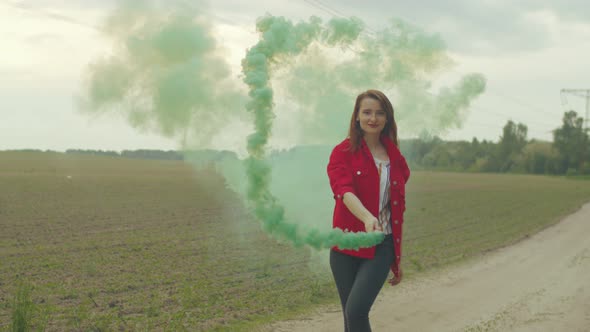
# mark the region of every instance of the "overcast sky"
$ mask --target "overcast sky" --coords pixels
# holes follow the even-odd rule
[[[565,100],[560,93],[561,88],[590,89],[590,9],[589,1],[544,1],[540,0],[504,1],[419,1],[297,0],[289,1],[273,0],[227,1],[219,0],[209,5],[218,40],[227,50],[228,60],[236,71],[247,48],[256,42],[255,26],[256,18],[267,13],[295,20],[306,20],[313,15],[328,19],[335,15],[360,17],[372,30],[385,27],[390,17],[397,17],[412,23],[431,33],[437,33],[446,41],[449,53],[456,63],[450,77],[472,72],[482,73],[487,79],[487,91],[473,103],[463,128],[450,131],[444,138],[469,140],[473,138],[497,140],[507,119],[527,124],[530,138],[551,140],[551,130],[559,126],[564,110],[573,108],[581,115],[585,114],[585,104],[582,98],[569,95]],[[148,133],[142,133],[129,126],[122,117],[114,113],[90,117],[77,111],[72,97],[80,90],[81,76],[86,65],[98,57],[108,53],[109,45],[96,28],[115,6],[115,1],[83,0],[37,0],[23,1],[5,0],[0,3],[0,40],[2,44],[0,55],[0,150],[26,148],[62,150],[70,148],[106,149],[113,150],[146,148],[153,149],[176,149],[178,142]]]

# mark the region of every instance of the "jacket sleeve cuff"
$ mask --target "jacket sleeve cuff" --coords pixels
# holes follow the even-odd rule
[[[397,264],[393,263],[390,268],[391,268],[391,270],[396,278],[399,278],[399,266],[398,268]]]
[[[335,192],[334,197],[337,200],[342,200],[345,193],[350,192],[354,194],[354,191],[352,187],[347,186],[343,186],[339,188],[337,192]]]

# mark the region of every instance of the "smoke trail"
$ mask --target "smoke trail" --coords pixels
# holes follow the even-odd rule
[[[86,85],[85,93],[79,97],[80,109],[90,113],[100,113],[115,109],[123,113],[131,125],[139,129],[155,131],[165,136],[184,140],[188,137],[203,142],[211,140],[217,133],[218,129],[233,118],[240,118],[245,98],[230,78],[231,70],[212,35],[211,24],[205,15],[192,7],[183,6],[178,2],[171,2],[162,7],[155,1],[129,1],[119,1],[119,7],[106,21],[103,30],[114,46],[112,55],[98,60],[90,65],[85,77]]]
[[[120,1],[120,6],[106,22],[104,31],[114,44],[113,54],[91,64],[87,72],[85,93],[79,99],[81,108],[88,112],[97,113],[113,110],[122,112],[135,128],[154,131],[201,148],[211,141],[218,142],[236,134],[229,131],[231,124],[246,127],[252,126],[254,131],[246,143],[249,156],[244,162],[248,183],[244,194],[252,203],[253,210],[267,232],[296,244],[322,248],[337,245],[343,248],[370,246],[380,241],[382,234],[354,234],[328,229],[331,197],[326,191],[325,170],[326,152],[299,150],[296,154],[301,168],[315,173],[289,174],[293,181],[287,185],[271,180],[271,175],[282,175],[290,169],[297,169],[294,162],[287,163],[291,168],[285,167],[284,160],[268,160],[267,150],[276,120],[297,131],[299,136],[290,139],[292,144],[333,143],[344,137],[354,98],[360,91],[377,87],[393,95],[399,127],[405,132],[420,132],[424,129],[436,133],[460,124],[466,108],[472,100],[484,91],[485,81],[480,75],[468,75],[454,87],[442,89],[437,97],[429,92],[431,76],[444,70],[451,64],[440,36],[427,34],[398,20],[393,20],[389,28],[370,36],[360,35],[365,25],[358,19],[333,19],[325,23],[313,16],[306,22],[295,24],[282,17],[264,16],[257,21],[257,29],[261,36],[259,42],[250,48],[242,62],[243,80],[247,85],[248,99],[231,78],[230,68],[212,34],[211,24],[203,11],[174,2],[138,1]],[[233,173],[227,179],[241,181],[240,164],[223,165],[224,170]],[[291,137],[282,132],[276,138]],[[278,91],[281,98],[276,98],[274,91]]]
[[[303,65],[286,72],[292,80],[287,79],[288,88],[283,90],[300,105],[307,105],[309,109],[300,113],[307,121],[294,121],[295,125],[302,122],[306,124],[302,137],[312,139],[314,143],[337,140],[342,135],[337,132],[345,128],[348,115],[352,99],[358,92],[373,86],[389,86],[398,90],[406,97],[401,104],[406,100],[419,101],[420,108],[408,107],[405,115],[398,117],[407,122],[418,119],[435,119],[427,122],[436,130],[448,128],[454,125],[460,125],[461,118],[459,112],[467,107],[472,99],[483,92],[486,80],[480,75],[467,75],[455,88],[442,90],[435,98],[427,90],[430,84],[427,80],[430,74],[440,71],[452,63],[446,54],[444,44],[440,37],[427,35],[416,28],[394,19],[390,28],[370,38],[359,39],[363,26],[359,20],[333,19],[324,28],[317,17],[295,25],[285,19],[266,16],[258,21],[257,28],[261,36],[260,41],[250,49],[242,64],[245,76],[244,81],[249,87],[251,100],[246,108],[254,114],[256,131],[248,139],[248,151],[250,156],[246,167],[249,181],[248,198],[254,203],[256,216],[263,221],[266,231],[289,239],[297,244],[303,243],[316,247],[327,247],[336,244],[342,247],[360,247],[372,245],[381,239],[377,234],[345,234],[336,230],[329,232],[320,232],[315,228],[301,231],[299,224],[285,222],[285,212],[270,191],[271,168],[264,158],[264,151],[269,139],[275,116],[273,112],[273,91],[270,86],[270,65],[282,62],[297,63],[289,60],[301,56]],[[362,51],[351,50],[358,55],[352,59],[338,63],[321,56],[318,48],[306,54],[314,41],[329,47],[340,46],[361,45]],[[330,130],[330,123],[336,123],[338,130]]]
[[[426,132],[435,135],[461,125],[470,102],[485,90],[485,79],[479,73],[464,76],[454,87],[441,89],[437,96],[430,92],[431,80],[437,75],[446,71],[452,64],[443,41],[438,35],[430,35],[400,20],[392,20],[390,26],[369,36],[359,35],[362,30],[362,22],[352,19],[347,21],[347,26],[357,27],[339,44],[347,47],[335,54],[326,45],[310,44],[298,54],[280,55],[281,62],[270,60],[274,65],[271,83],[275,92],[283,98],[275,108],[281,111],[275,114],[282,135],[290,131],[293,140],[299,143],[310,144],[327,143],[332,145],[346,135],[346,131],[355,96],[361,91],[375,87],[380,87],[393,97],[398,125],[404,135]],[[321,176],[325,177],[325,163],[323,158],[318,158],[319,149],[295,149],[288,152],[288,162],[272,160],[272,176],[276,179],[291,178],[299,191],[294,193],[276,183],[272,184],[272,192],[283,202],[287,202],[286,220],[296,220],[299,226],[307,220],[324,220],[330,215],[326,207],[331,206]],[[310,170],[320,170],[321,177]],[[330,21],[327,26],[337,26]],[[304,159],[295,166],[290,165]],[[321,36],[325,38],[327,33],[323,32]],[[330,153],[324,149],[323,155]],[[291,104],[285,103],[286,98]],[[288,108],[295,108],[294,112]]]
[[[416,84],[408,83],[402,84],[399,88],[401,97],[398,100],[399,107],[405,111],[402,114],[403,123],[414,130],[414,133],[427,133],[431,136],[440,134],[449,128],[460,127],[465,116],[465,111],[474,97],[480,95],[485,90],[485,80],[481,75],[475,74],[465,75],[453,88],[442,88],[437,95],[430,94],[425,88],[419,89]],[[415,114],[423,114],[423,116],[415,116]]]
[[[250,49],[242,63],[245,83],[249,86],[251,99],[245,108],[254,114],[255,132],[248,137],[247,147],[250,156],[247,160],[246,167],[249,183],[247,196],[254,203],[256,216],[262,221],[265,231],[288,239],[297,245],[306,244],[316,248],[325,248],[337,245],[341,248],[355,248],[373,246],[383,239],[383,233],[348,233],[335,229],[327,233],[321,233],[316,229],[301,231],[296,224],[286,222],[284,209],[269,191],[271,169],[264,157],[264,150],[269,138],[272,127],[273,111],[273,93],[269,84],[270,74],[269,64],[283,56],[292,56],[301,53],[315,40],[320,40],[331,46],[339,44],[349,43],[357,38],[361,30],[360,22],[356,20],[347,21],[340,19],[331,21],[327,29],[323,29],[318,18],[311,18],[309,23],[303,22],[295,25],[281,17],[266,16],[258,20],[257,29],[262,36],[260,41]]]
[[[369,88],[378,87],[389,95],[394,105],[396,120],[404,136],[416,135],[426,131],[433,135],[441,134],[452,128],[460,127],[465,118],[465,111],[471,102],[485,90],[485,79],[480,74],[472,74],[462,78],[454,87],[441,89],[438,93],[431,92],[432,80],[447,71],[453,63],[447,54],[445,43],[440,36],[428,34],[400,20],[392,20],[389,26],[370,35],[360,35],[345,54],[332,55],[324,49],[312,47],[298,57],[281,68],[272,83],[275,91],[296,106],[291,106],[279,101],[279,108],[296,108],[293,112],[277,114],[277,126],[286,127],[286,123],[295,124],[296,128],[291,128],[291,134],[299,144],[331,144],[345,135],[354,99],[359,92]]]

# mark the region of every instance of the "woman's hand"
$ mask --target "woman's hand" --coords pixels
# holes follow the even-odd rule
[[[403,271],[400,266],[399,271],[399,276],[395,276],[388,281],[392,287],[398,284],[402,281],[403,273]]]
[[[373,232],[377,231],[382,232],[383,230],[380,224],[379,223],[378,219],[371,215],[370,217],[363,221],[365,225],[365,228],[366,232]]]
[[[366,232],[383,231],[379,223],[377,218],[368,210],[367,210],[355,194],[351,192],[346,192],[343,196],[343,202],[352,214],[364,223]]]

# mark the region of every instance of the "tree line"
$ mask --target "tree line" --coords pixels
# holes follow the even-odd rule
[[[528,127],[524,124],[508,121],[504,127],[498,143],[484,140],[480,142],[475,138],[471,141],[446,142],[438,138],[426,139],[415,139],[402,142],[401,147],[403,153],[411,166],[420,169],[433,169],[478,172],[485,172],[549,174],[590,174],[590,142],[588,129],[584,128],[584,119],[578,116],[575,111],[569,111],[564,114],[561,126],[553,130],[553,142],[540,141],[533,139],[528,141],[527,136]]]
[[[527,138],[528,129],[525,124],[508,121],[504,127],[498,142],[474,139],[470,141],[444,141],[438,137],[401,140],[400,144],[402,152],[413,169],[479,172],[524,173],[541,174],[565,174],[569,175],[590,174],[590,142],[588,129],[584,128],[584,119],[574,111],[569,111],[564,114],[561,126],[553,130],[553,142],[543,141]],[[100,150],[70,149],[65,152],[71,154],[87,154],[142,159],[185,160],[194,163],[205,163],[232,160],[238,161],[238,157],[234,152],[210,150],[178,151],[149,150],[149,149],[115,151]],[[331,147],[321,146],[310,150],[318,158],[329,153]],[[277,154],[296,154],[297,150],[273,152],[270,156],[271,160]],[[25,149],[17,151],[44,152],[40,150]]]
[[[171,150],[166,151],[162,150],[141,149],[137,150],[124,150],[119,153],[118,151],[104,150],[73,149],[69,149],[65,151],[68,154],[85,154],[96,155],[109,156],[130,158],[139,159],[152,159],[175,160],[183,160],[183,153],[177,151]]]
[[[197,164],[201,162],[207,163],[220,161],[230,159],[238,160],[238,156],[234,152],[228,151],[221,151],[208,149],[179,151],[171,150],[166,151],[164,150],[144,149],[134,150],[124,150],[120,152],[109,150],[75,149],[69,149],[64,152],[70,154],[75,154],[96,155],[128,158],[141,159],[172,160],[185,160]]]

